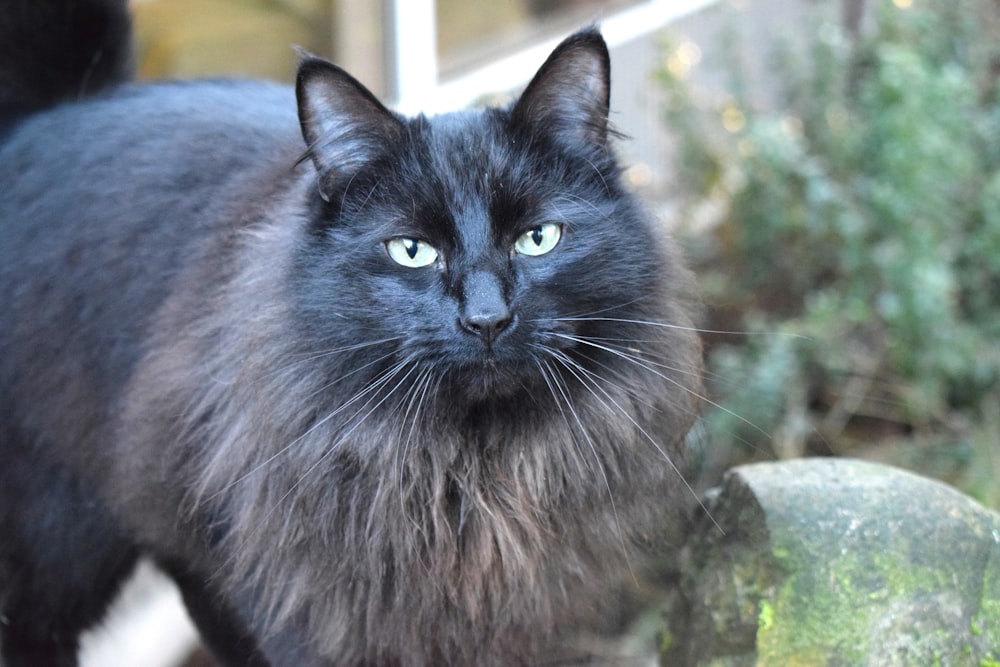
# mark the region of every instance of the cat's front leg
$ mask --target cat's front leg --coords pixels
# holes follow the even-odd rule
[[[269,667],[272,663],[263,656],[253,635],[230,605],[223,600],[218,593],[208,586],[203,578],[176,562],[159,564],[172,578],[178,587],[189,615],[198,629],[202,641],[218,662],[226,667]],[[305,663],[286,663],[290,665]]]
[[[134,568],[139,552],[100,502],[77,477],[60,465],[50,463],[36,448],[27,446],[17,434],[0,433],[0,448],[4,465],[0,467],[0,663],[6,667],[76,667],[80,633],[99,622],[121,585]]]

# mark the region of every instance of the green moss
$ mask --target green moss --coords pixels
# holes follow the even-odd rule
[[[862,664],[878,647],[872,644],[871,628],[894,615],[893,605],[924,596],[949,595],[953,590],[952,571],[933,559],[925,563],[911,558],[905,536],[882,534],[831,554],[828,545],[811,539],[810,533],[790,522],[787,534],[773,534],[774,545],[773,554],[782,554],[780,566],[788,574],[772,595],[761,600],[759,606],[757,645],[761,665],[804,663],[824,664],[831,655],[836,655],[847,664]],[[945,665],[958,649],[946,633],[939,630],[933,634],[941,636],[924,646],[926,658]],[[972,653],[981,655],[982,643],[971,639],[983,633],[984,618],[994,618],[990,613],[975,622],[976,631],[970,628],[969,644],[981,647]]]
[[[772,604],[767,600],[762,600],[760,603],[760,609],[758,623],[758,634],[766,632],[772,628],[774,623],[774,609]]]
[[[853,462],[750,465],[739,471],[739,480],[723,490],[719,505],[732,494],[752,492],[761,515],[746,519],[765,540],[750,539],[733,544],[705,570],[714,577],[697,598],[709,609],[699,621],[713,636],[741,637],[740,653],[759,667],[802,665],[917,664],[1000,666],[1000,590],[1000,521],[947,487],[868,464]],[[725,573],[725,585],[719,585],[716,575]],[[809,501],[820,493],[824,504]],[[931,506],[936,512],[914,511]]]
[[[664,630],[661,637],[659,649],[661,654],[666,654],[673,648],[675,641],[673,634],[668,630]]]
[[[979,630],[977,637],[977,642],[981,649],[989,650],[992,657],[1000,653],[1000,557],[1000,550],[996,550],[986,568],[986,574],[983,584],[983,590],[978,612],[974,618],[974,624]],[[994,523],[994,535],[1000,534],[1000,520]]]

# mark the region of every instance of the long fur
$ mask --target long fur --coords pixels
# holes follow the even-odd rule
[[[304,61],[296,94],[275,85],[229,82],[124,86],[83,102],[20,118],[0,150],[0,443],[10,464],[0,468],[8,510],[0,519],[5,535],[24,532],[23,508],[39,501],[6,491],[42,462],[68,477],[29,493],[60,499],[71,489],[103,509],[78,520],[93,525],[98,544],[83,556],[56,519],[50,533],[31,536],[38,549],[0,549],[0,612],[26,619],[23,590],[3,571],[32,561],[29,553],[66,554],[82,571],[108,570],[101,557],[123,547],[148,554],[178,578],[194,616],[218,657],[229,664],[528,665],[551,656],[602,612],[601,603],[658,540],[676,540],[689,494],[684,483],[683,439],[697,412],[701,350],[691,322],[693,284],[670,242],[623,187],[607,137],[607,50],[595,30],[571,36],[547,62],[520,100],[508,108],[404,119],[386,110],[347,74],[315,58]],[[471,275],[494,279],[515,319],[489,345],[455,325],[476,294]],[[382,241],[397,234],[432,242],[443,258],[431,268],[401,269],[386,256]],[[545,257],[518,256],[509,249],[524,230],[551,220],[562,225],[561,243]],[[62,629],[75,632],[96,620],[115,583],[96,593],[80,583],[61,592],[66,599],[101,599]],[[9,649],[41,624],[32,620],[0,635],[9,665],[26,664]]]

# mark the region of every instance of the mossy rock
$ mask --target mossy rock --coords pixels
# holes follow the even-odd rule
[[[737,467],[728,473],[719,489],[711,494],[682,560],[682,592],[670,605],[661,660],[663,665],[858,666],[930,665],[1000,667],[1000,517],[948,486],[887,466],[842,459],[808,459]]]

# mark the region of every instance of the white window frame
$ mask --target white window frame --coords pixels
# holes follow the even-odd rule
[[[407,114],[422,112],[432,114],[466,107],[489,94],[514,90],[522,86],[564,36],[558,36],[498,59],[473,71],[446,81],[440,81],[437,55],[436,14],[435,0],[392,0],[387,7],[389,36],[393,43],[390,80],[395,88],[390,94],[393,108]],[[713,4],[718,0],[647,0],[598,20],[602,33],[612,49],[660,29],[678,19]]]

